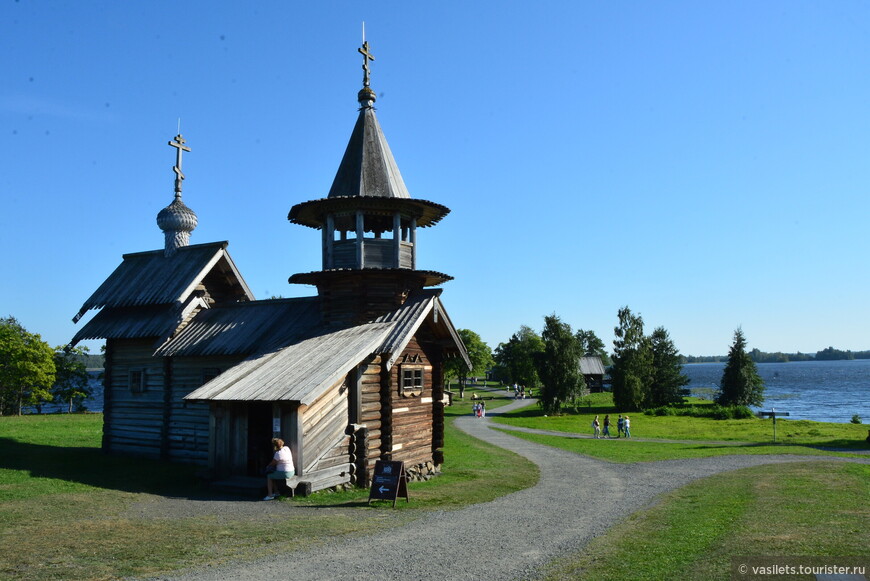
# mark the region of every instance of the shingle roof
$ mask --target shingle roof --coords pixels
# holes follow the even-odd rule
[[[369,323],[353,327],[329,331],[314,335],[273,352],[253,356],[226,371],[186,396],[185,400],[274,401],[297,401],[304,405],[312,404],[324,391],[338,382],[366,357],[374,352],[391,328],[389,323]]]
[[[167,304],[185,301],[211,268],[223,259],[233,272],[242,292],[252,301],[253,296],[225,249],[228,244],[226,241],[181,247],[174,255],[167,257],[162,250],[125,254],[122,262],[82,306],[73,320],[77,322],[88,310],[109,307],[120,307]]]
[[[319,299],[315,297],[267,300],[220,305],[200,311],[180,333],[157,350],[156,356],[195,356],[261,353],[283,347],[309,332],[320,323]]]
[[[598,356],[585,356],[580,358],[580,372],[584,375],[605,375],[605,370],[601,358]]]
[[[372,322],[346,328],[336,329],[320,325],[309,329],[307,333],[280,347],[253,355],[186,396],[188,400],[276,401],[281,400],[298,401],[307,405],[336,383],[367,357],[376,353],[396,355],[404,349],[426,319],[439,313],[436,325],[444,328],[441,333],[453,339],[456,352],[467,360],[464,345],[444,312],[438,297],[440,290],[423,290],[411,294],[406,302],[395,311]],[[220,309],[204,311],[172,342],[181,340],[191,326],[197,325],[204,329],[211,325],[210,319],[201,321],[197,319]],[[233,332],[230,327],[214,325],[216,332]],[[251,309],[247,304],[230,307],[242,311]],[[195,351],[184,351],[176,354],[191,354]],[[199,336],[199,330],[190,333]]]

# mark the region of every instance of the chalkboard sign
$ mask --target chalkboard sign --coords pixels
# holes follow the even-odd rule
[[[383,461],[379,460],[376,463],[370,491],[369,504],[373,499],[384,500],[392,500],[395,507],[397,497],[404,496],[409,503],[407,484],[407,480],[403,461]]]

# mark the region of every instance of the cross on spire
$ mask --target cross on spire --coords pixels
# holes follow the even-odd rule
[[[369,47],[368,42],[364,40],[361,48],[358,48],[358,52],[364,56],[362,68],[364,71],[364,77],[363,82],[364,88],[370,88],[370,70],[368,64],[369,61],[374,61],[375,57],[369,52]]]
[[[191,152],[190,148],[184,145],[185,141],[180,132],[174,139],[174,141],[169,141],[167,144],[177,149],[176,159],[176,163],[173,170],[176,175],[175,182],[175,189],[176,197],[180,197],[182,189],[182,182],[185,178],[185,177],[182,171],[182,151]]]

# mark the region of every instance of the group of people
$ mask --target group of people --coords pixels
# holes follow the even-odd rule
[[[610,429],[611,421],[608,413],[604,418],[603,423],[603,432],[602,429],[602,424],[599,420],[599,416],[597,414],[592,422],[593,434],[595,439],[603,438],[611,438]],[[622,437],[631,438],[630,425],[630,417],[619,414],[617,424],[617,438]]]
[[[525,399],[528,395],[528,397],[532,397],[531,389],[529,389],[527,394],[525,386],[517,385],[519,384],[514,383],[512,387],[514,392],[515,399]],[[507,389],[509,393],[511,388],[509,385]]]
[[[485,417],[486,413],[486,409],[485,402],[481,400],[473,405],[472,411],[474,416],[479,417]]]

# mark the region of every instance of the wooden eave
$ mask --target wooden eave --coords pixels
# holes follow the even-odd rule
[[[368,215],[379,214],[390,216],[397,212],[414,218],[418,227],[428,227],[436,224],[451,211],[445,206],[427,200],[406,198],[386,198],[359,196],[355,197],[345,196],[318,199],[300,203],[292,207],[287,218],[294,223],[318,229],[322,228],[326,220],[326,215],[351,214],[359,210]]]
[[[334,269],[294,274],[287,280],[292,284],[309,284],[317,286],[323,283],[334,281],[336,278],[345,279],[356,276],[365,277],[375,274],[399,274],[405,276],[409,280],[422,287],[435,286],[449,281],[454,278],[441,272],[404,269],[394,269],[365,268],[361,269]]]

